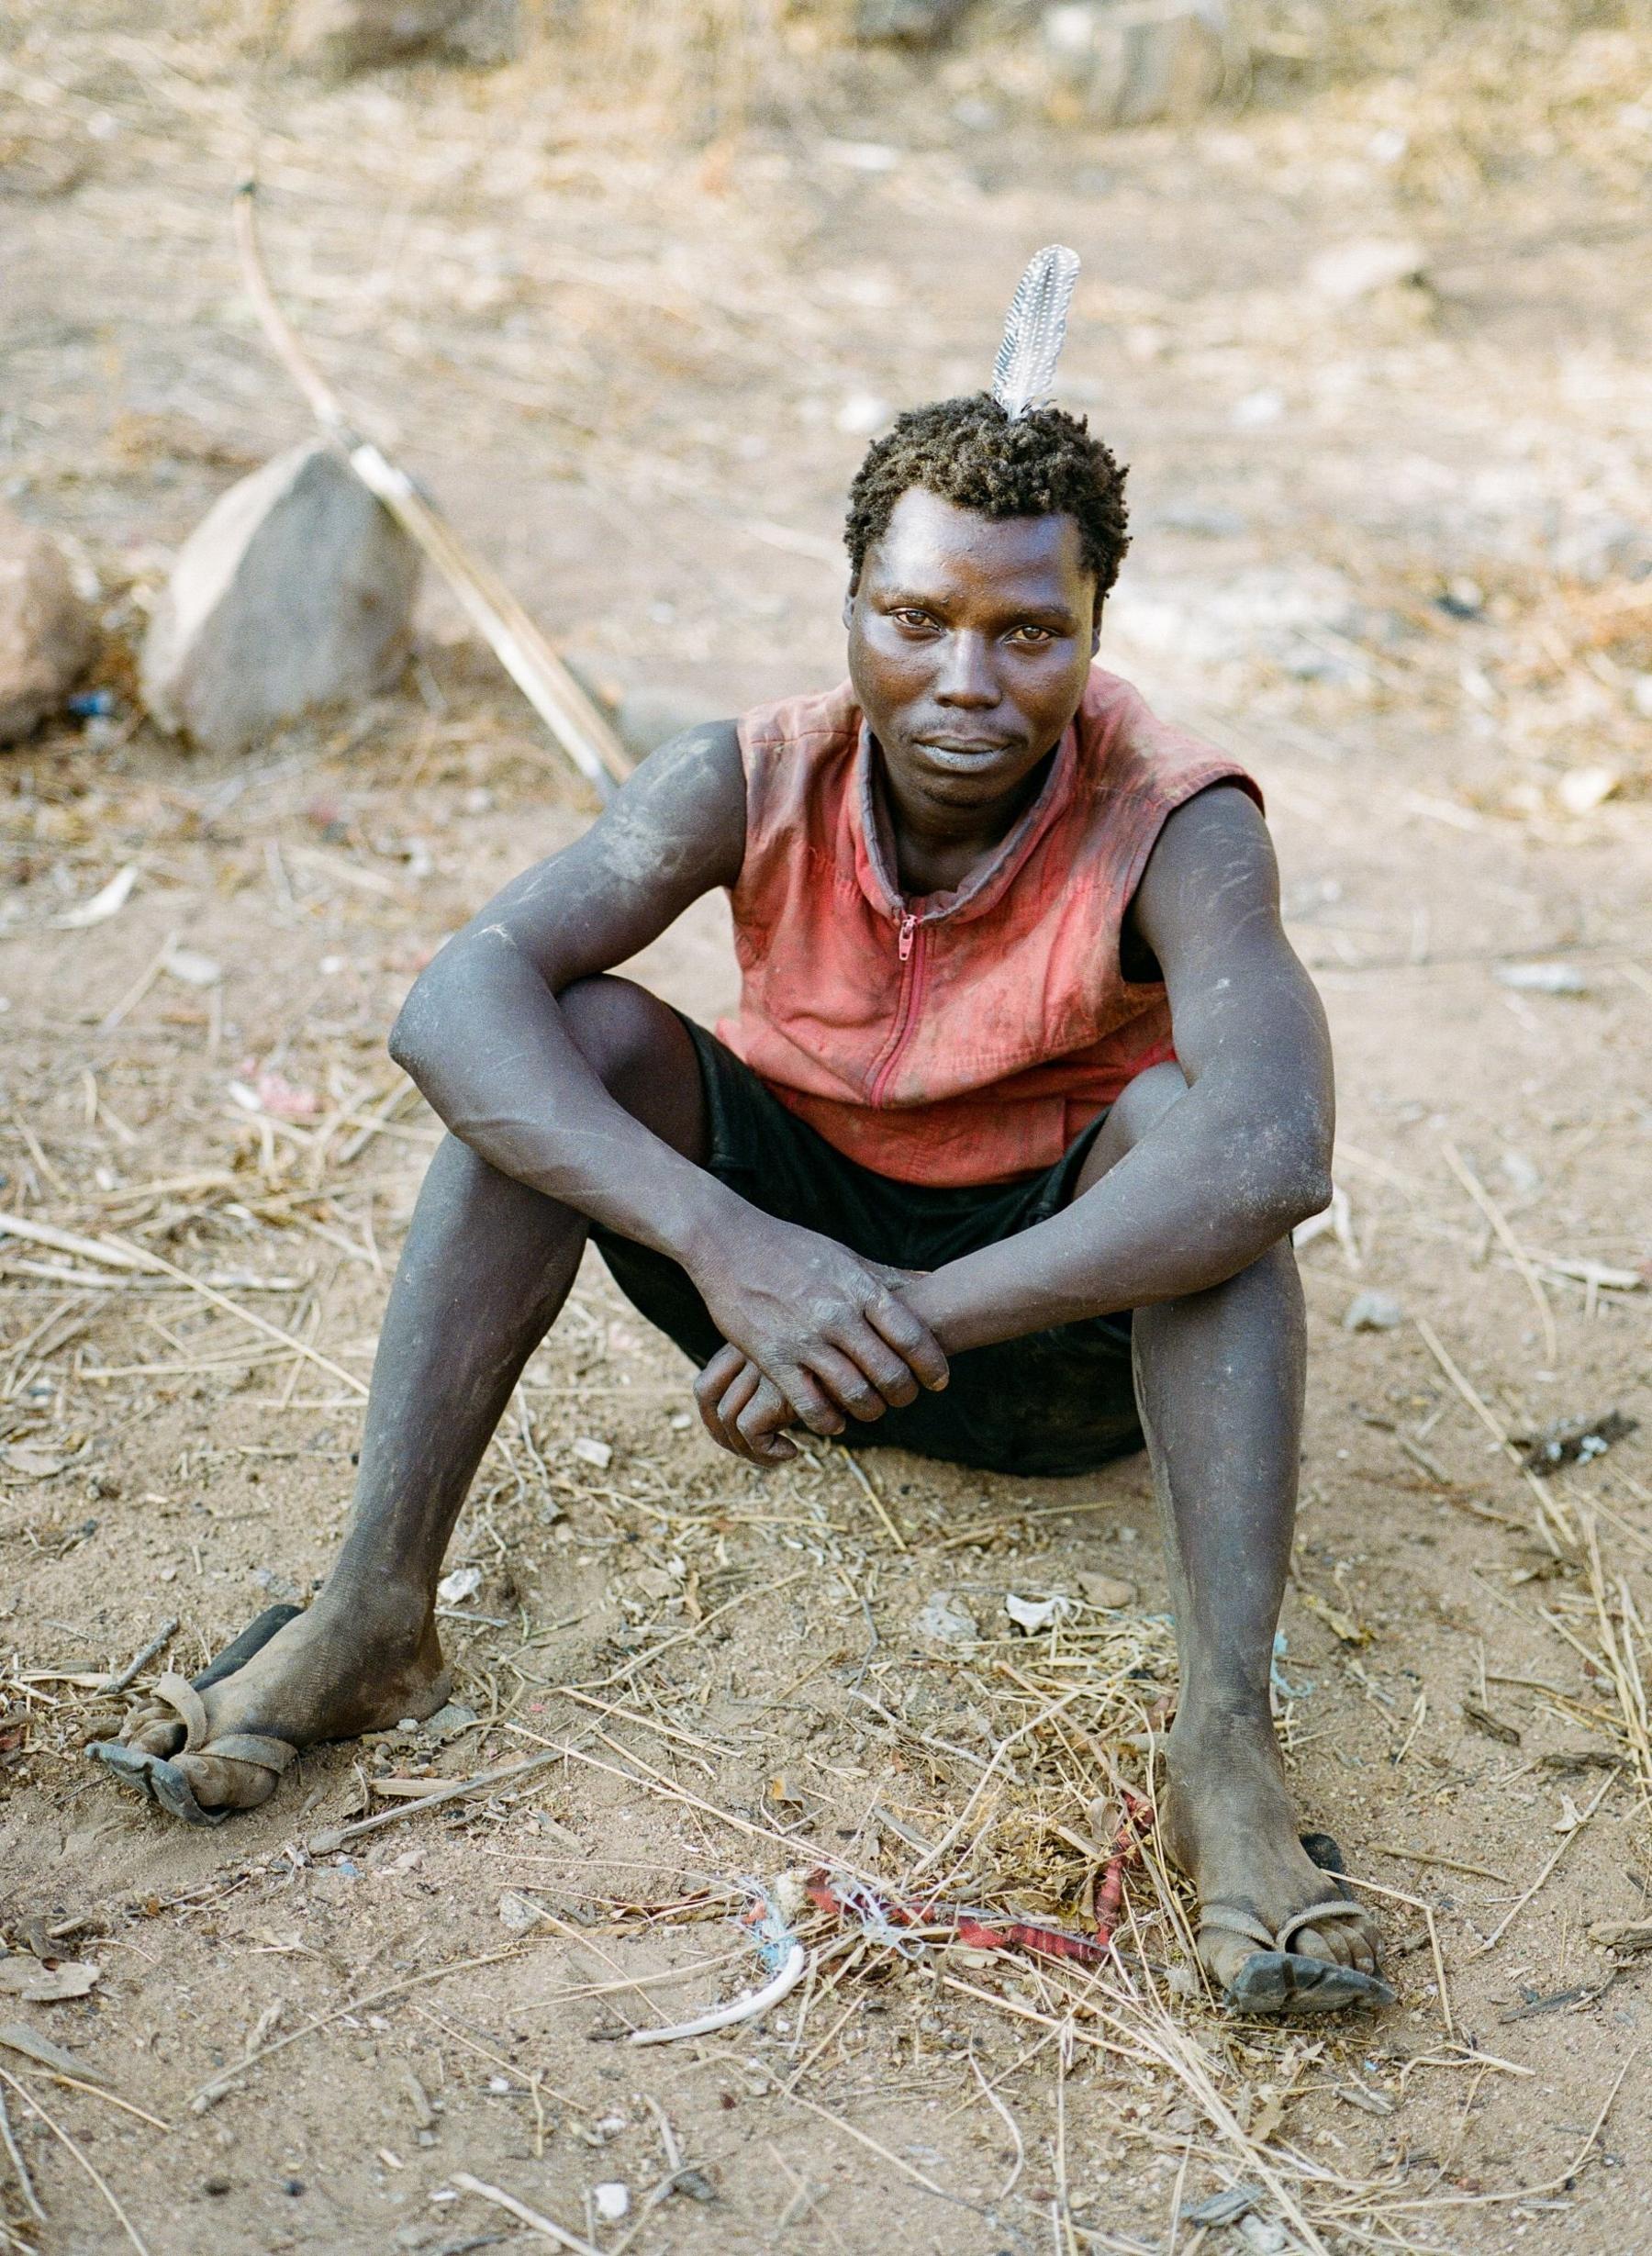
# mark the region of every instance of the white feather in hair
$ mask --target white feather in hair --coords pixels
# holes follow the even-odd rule
[[[1012,299],[995,367],[992,389],[994,397],[1012,420],[1047,402],[1054,388],[1057,363],[1065,341],[1068,310],[1079,268],[1077,253],[1056,243],[1039,251],[1027,264]]]

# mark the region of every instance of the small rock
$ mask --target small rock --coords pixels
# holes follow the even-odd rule
[[[1557,573],[1597,586],[1614,577],[1640,583],[1652,575],[1652,526],[1609,512],[1593,512],[1571,523],[1550,545],[1551,559]]]
[[[1291,2245],[1286,2228],[1275,2221],[1263,2218],[1249,2213],[1240,2220],[1238,2228],[1240,2237],[1255,2256],[1278,2256]]]
[[[857,0],[854,15],[854,36],[860,43],[898,45],[912,49],[928,49],[941,44],[952,34],[970,9],[974,0]]]
[[[1074,0],[1074,4],[1045,8],[1041,23],[1044,50],[1055,82],[1054,108],[1102,126],[1128,126],[1166,117],[1191,116],[1218,98],[1239,59],[1239,42],[1225,0]]]
[[[64,555],[49,535],[0,508],[0,746],[19,742],[65,702],[73,687],[92,659],[98,640],[93,612],[76,591]]]
[[[480,1566],[469,1565],[453,1569],[441,1579],[437,1591],[438,1601],[446,1605],[457,1605],[474,1595],[479,1589],[483,1579]]]
[[[313,709],[372,693],[392,681],[407,657],[420,560],[411,542],[330,447],[313,442],[279,455],[220,497],[182,549],[148,632],[141,663],[142,697],[159,724],[217,753],[234,754]]]
[[[1312,287],[1334,304],[1348,305],[1401,285],[1420,285],[1423,283],[1426,260],[1422,245],[1409,239],[1363,238],[1338,244],[1320,253],[1311,263],[1306,276]]]
[[[607,1470],[612,1462],[613,1451],[611,1446],[598,1439],[583,1435],[575,1438],[571,1446],[573,1456],[600,1470]]]
[[[513,1932],[520,1933],[541,1924],[542,1915],[537,1907],[515,1891],[508,1891],[500,1895],[497,1907],[499,1919]]]
[[[862,390],[855,390],[846,396],[833,419],[836,429],[844,435],[869,438],[889,421],[894,411],[889,402],[881,396]]]
[[[296,61],[324,75],[338,76],[401,61],[419,53],[433,53],[451,61],[489,65],[509,60],[519,45],[521,29],[519,0],[297,0],[286,34],[287,50]]]
[[[1082,1571],[1077,1576],[1080,1590],[1088,1604],[1099,1609],[1111,1611],[1130,1607],[1136,1600],[1136,1586],[1132,1582],[1097,1571]]]
[[[202,989],[207,989],[220,983],[223,977],[222,967],[218,961],[201,952],[182,946],[173,946],[168,952],[163,967],[166,973],[185,985]]]
[[[967,1606],[952,1593],[943,1591],[932,1594],[915,1617],[914,1629],[918,1635],[932,1641],[945,1644],[967,1644],[978,1641],[980,1633],[976,1620]]]
[[[272,1599],[284,1603],[302,1603],[303,1594],[295,1581],[274,1569],[261,1568],[251,1571],[250,1579],[267,1592]]]
[[[598,2220],[605,2223],[619,2222],[630,2213],[631,2198],[628,2187],[620,2182],[603,2182],[593,2188],[593,2205]]]
[[[1183,2211],[1184,2222],[1209,2229],[1233,2223],[1245,2216],[1265,2196],[1261,2186],[1241,2185],[1218,2191]]]
[[[1404,1320],[1404,1311],[1400,1301],[1392,1296],[1379,1290],[1367,1290],[1357,1293],[1349,1303],[1343,1319],[1343,1329],[1351,1332],[1386,1332],[1397,1329]]]
[[[476,1711],[463,1702],[451,1701],[418,1727],[426,1734],[440,1739],[454,1736],[471,1727],[478,1720]]]
[[[1512,990],[1562,997],[1578,997],[1589,993],[1589,984],[1583,973],[1576,966],[1557,962],[1524,963],[1496,966],[1494,975],[1499,984]]]
[[[0,1994],[8,1994],[36,2004],[54,2003],[86,1997],[101,1978],[101,1968],[91,1962],[62,1961],[51,1968],[31,1956],[21,1952],[0,1959]]]
[[[1029,1635],[1041,1633],[1072,1612],[1072,1600],[1058,1592],[1038,1600],[1012,1593],[1004,1600],[1004,1611],[1015,1624]]]
[[[1264,386],[1248,393],[1236,401],[1231,411],[1231,420],[1237,430],[1256,430],[1266,428],[1282,419],[1286,412],[1287,403],[1284,394],[1276,386]]]
[[[1577,817],[1593,812],[1618,790],[1623,779],[1620,770],[1605,765],[1590,765],[1570,769],[1562,776],[1557,787],[1557,795],[1566,811]]]

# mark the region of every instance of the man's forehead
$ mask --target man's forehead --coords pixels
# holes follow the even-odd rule
[[[932,581],[986,581],[1008,593],[1039,590],[1046,597],[1072,592],[1087,576],[1078,526],[1066,512],[1001,518],[962,507],[919,486],[903,493],[871,555],[878,579],[905,586]]]

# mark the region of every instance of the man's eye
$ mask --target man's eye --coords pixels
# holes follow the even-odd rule
[[[919,609],[904,609],[896,612],[895,616],[899,622],[907,628],[920,629],[927,626],[931,623],[928,614]]]
[[[1052,631],[1041,626],[1023,625],[1014,630],[1012,639],[1021,641],[1032,646],[1041,647],[1055,640]]]

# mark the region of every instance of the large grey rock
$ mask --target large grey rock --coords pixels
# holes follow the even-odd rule
[[[975,0],[856,0],[854,22],[855,38],[865,44],[889,44],[916,49],[933,48],[951,37],[973,5]]]
[[[93,615],[76,591],[61,553],[49,535],[0,508],[0,746],[20,741],[61,706],[96,650],[97,630]]]
[[[519,0],[299,0],[289,23],[286,46],[296,61],[326,75],[340,76],[432,53],[456,61],[489,65],[508,60],[518,50],[521,30]]]
[[[146,640],[140,674],[144,701],[161,725],[218,753],[236,753],[308,710],[384,687],[406,662],[420,562],[415,546],[331,448],[316,442],[283,453],[223,494],[183,547]]]
[[[1126,126],[1195,114],[1218,97],[1233,69],[1238,42],[1226,0],[1075,0],[1045,9],[1042,20],[1043,43],[1060,95],[1088,121],[1108,126]]]

